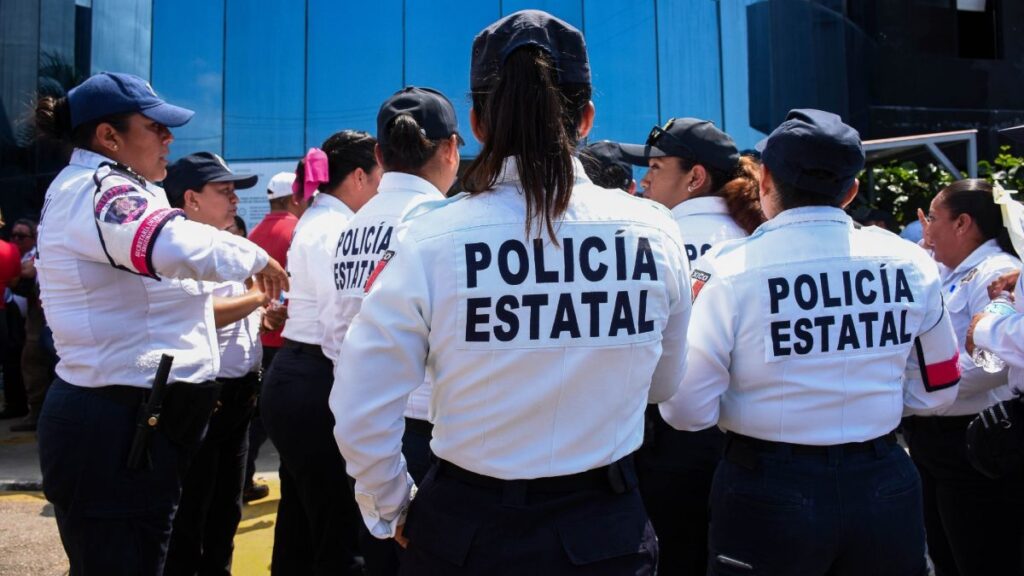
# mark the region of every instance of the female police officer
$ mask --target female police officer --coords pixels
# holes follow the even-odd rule
[[[937,268],[922,249],[878,228],[858,229],[841,209],[853,199],[864,157],[858,133],[833,114],[811,109],[794,111],[763,143],[761,201],[768,220],[748,238],[719,244],[693,265],[694,317],[688,337],[691,346],[690,367],[676,395],[661,407],[666,421],[679,429],[702,430],[717,422],[727,433],[725,455],[715,474],[710,501],[709,574],[926,574],[919,479],[910,460],[891,435],[905,409],[926,412],[940,410],[954,401],[959,374],[956,340],[942,298]]]
[[[361,208],[342,233],[333,260],[321,264],[331,268],[335,289],[325,322],[324,346],[337,349],[343,341],[348,328],[362,301],[364,284],[380,259],[390,249],[395,229],[404,215],[424,202],[441,200],[455,180],[460,158],[458,147],[461,141],[455,111],[450,101],[438,91],[429,88],[407,87],[390,96],[382,105],[377,116],[377,158],[384,171],[376,196]],[[405,411],[406,425],[402,448],[411,476],[419,483],[430,464],[431,425],[427,416],[431,387],[429,378],[411,395]],[[381,541],[370,537],[364,526],[361,530],[361,547],[369,573],[375,576],[397,573],[397,558],[393,540]],[[335,367],[336,379],[346,367],[340,364]],[[345,418],[345,414],[335,412],[335,421]]]
[[[41,133],[74,145],[70,162],[48,189],[39,231],[37,266],[42,297],[60,359],[57,379],[45,399],[38,430],[44,493],[52,503],[73,574],[161,574],[188,453],[199,441],[213,407],[208,384],[218,372],[219,357],[210,301],[194,280],[242,280],[255,274],[267,293],[276,293],[287,281],[284,271],[266,253],[248,241],[181,217],[181,212],[170,208],[162,190],[151,183],[163,179],[171,135],[167,127],[187,123],[193,112],[164,103],[141,78],[106,72],[92,77],[60,99],[41,98],[35,113]],[[148,454],[150,465],[136,471],[125,468],[141,402],[145,401],[161,353],[174,356],[170,388]]]
[[[434,205],[413,217],[369,280],[367,294],[342,346],[333,396],[337,438],[356,482],[356,500],[373,535],[409,543],[401,565],[406,574],[596,574],[651,573],[655,559],[655,543],[637,489],[631,454],[641,444],[645,403],[666,399],[677,386],[683,372],[689,303],[684,254],[677,229],[665,210],[646,201],[592,185],[573,154],[577,142],[593,125],[589,64],[582,35],[575,28],[541,11],[522,11],[503,18],[479,33],[472,46],[472,130],[484,146],[463,180],[470,194]],[[400,451],[406,397],[424,381],[428,371],[432,381],[433,451],[438,458],[409,509],[412,484]]]

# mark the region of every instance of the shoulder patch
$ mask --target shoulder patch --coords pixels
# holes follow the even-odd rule
[[[146,212],[148,205],[148,200],[140,190],[129,184],[120,184],[103,191],[95,204],[95,218],[104,222],[114,224],[124,224],[136,221]]]
[[[368,278],[364,287],[364,294],[368,293],[373,283],[390,261],[396,252],[392,250],[387,250],[382,254],[380,259]]]
[[[691,287],[693,300],[696,300],[699,293],[705,284],[710,280],[711,276],[709,273],[698,269],[694,269],[691,274],[691,278],[693,281]]]
[[[970,282],[976,276],[978,272],[978,268],[973,268],[963,277],[959,280],[959,285],[964,285]]]

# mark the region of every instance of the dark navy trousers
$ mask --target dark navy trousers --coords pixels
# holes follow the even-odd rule
[[[711,497],[710,555],[708,575],[815,576],[923,576],[927,573],[920,478],[910,458],[894,440],[880,439],[857,446],[829,447],[822,454],[809,447],[784,445],[758,446],[730,436],[726,441],[726,455],[715,473]]]
[[[160,432],[153,434],[150,452],[153,464],[151,469],[131,471],[125,467],[135,430],[138,406],[145,396],[145,390],[124,390],[125,394],[113,396],[71,385],[58,378],[50,388],[44,402],[38,425],[39,450],[45,496],[53,504],[62,543],[69,559],[71,576],[159,576],[163,571],[172,524],[190,449],[176,446]]]
[[[280,457],[281,497],[278,510],[271,569],[274,576],[356,574],[362,572],[356,563],[360,517],[341,456],[333,435],[334,419],[328,403],[333,377],[332,363],[317,347],[286,342],[278,352],[263,383],[260,408],[264,426]]]
[[[650,405],[646,417],[647,425],[644,443],[637,455],[637,468],[639,479],[639,488],[659,542],[658,574],[664,576],[704,576],[707,567],[708,527],[709,523],[708,506],[713,476],[721,458],[724,442],[724,433],[716,427],[696,432],[677,431],[663,421],[656,405]]]
[[[654,575],[658,546],[636,485],[635,473],[629,461],[626,481],[615,490],[610,486],[567,491],[533,489],[530,481],[511,481],[489,486],[458,478],[445,471],[445,463],[438,462],[430,469],[411,505],[404,531],[410,543],[402,556],[400,573],[405,576],[511,575]]]
[[[1022,559],[1022,538],[1024,534],[1024,480],[1019,475],[995,479],[986,477],[972,467],[966,456],[966,429],[973,416],[906,417],[903,426],[912,457],[922,477],[924,497],[924,515],[929,553],[934,563],[936,576],[979,576],[999,574],[1014,575],[1024,574]]]
[[[164,576],[230,576],[233,552],[233,542],[242,514],[242,493],[248,448],[249,425],[255,405],[260,376],[254,373],[241,378],[223,379],[218,409],[212,415],[205,438],[191,461],[188,472],[184,480],[181,498],[174,521]]]

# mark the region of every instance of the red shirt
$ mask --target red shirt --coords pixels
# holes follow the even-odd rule
[[[295,227],[298,222],[298,217],[286,211],[270,212],[264,218],[249,234],[249,240],[261,247],[283,267],[287,267],[287,253],[291,243]],[[266,347],[280,347],[283,343],[280,330],[272,332],[266,332],[261,335],[261,342]]]
[[[19,277],[21,273],[21,256],[16,246],[0,239],[0,311],[5,308],[4,297],[2,293],[11,284],[13,280]]]

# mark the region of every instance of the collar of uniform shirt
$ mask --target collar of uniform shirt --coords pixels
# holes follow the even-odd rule
[[[444,194],[428,181],[418,176],[400,172],[387,172],[383,174],[378,187],[378,193],[397,192],[412,192],[435,197],[438,199],[444,199]]]
[[[990,239],[979,246],[950,273],[949,278],[954,278],[963,274],[976,267],[989,257],[1002,253],[1002,249],[1000,248],[996,239]]]
[[[314,202],[311,208],[321,207],[329,210],[342,212],[351,215],[355,213],[341,200],[329,194],[317,193],[314,198]]]
[[[70,159],[70,164],[84,167],[94,169],[98,168],[103,162],[113,163],[113,160],[104,156],[88,150],[79,148],[75,148]]]
[[[760,226],[759,230],[766,231],[793,224],[816,222],[837,222],[852,225],[852,220],[842,209],[825,206],[810,206],[785,210]]]
[[[687,200],[675,206],[671,211],[675,218],[699,214],[728,214],[728,210],[724,198],[717,196],[701,196],[703,197],[694,198]]]
[[[520,182],[519,178],[516,161],[515,157],[510,156],[504,159],[502,170],[495,183],[496,185]],[[586,184],[592,183],[587,175],[582,164],[576,156],[572,158],[574,170],[575,185]]]

